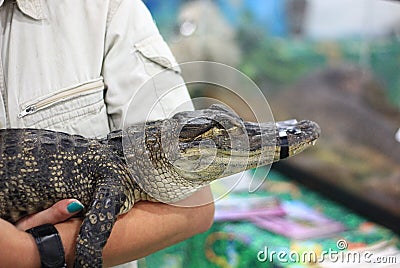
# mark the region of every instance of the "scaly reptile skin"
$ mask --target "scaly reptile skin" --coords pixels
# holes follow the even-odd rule
[[[27,215],[46,209],[61,199],[78,198],[85,206],[85,213],[77,242],[75,267],[102,267],[102,250],[107,241],[117,216],[127,212],[136,202],[143,200],[171,202],[183,199],[197,189],[216,179],[261,165],[266,165],[297,153],[311,145],[320,136],[320,130],[317,124],[309,121],[259,124],[245,122],[229,110],[219,105],[213,105],[208,109],[179,113],[169,119],[149,122],[130,127],[125,131],[112,132],[105,139],[91,139],[80,136],[40,129],[0,129],[0,217],[12,223]]]

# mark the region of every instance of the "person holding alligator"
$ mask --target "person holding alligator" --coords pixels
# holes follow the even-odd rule
[[[122,130],[115,131],[103,138],[95,139],[42,129],[0,129],[0,143],[6,145],[0,149],[1,158],[0,165],[0,188],[3,204],[0,208],[0,217],[14,224],[25,215],[38,212],[63,199],[78,195],[87,209],[82,223],[77,242],[75,267],[102,267],[102,249],[106,244],[118,215],[123,215],[141,201],[172,203],[180,202],[197,190],[220,178],[235,174],[245,170],[269,164],[297,154],[313,144],[319,136],[320,130],[316,122],[289,120],[275,124],[271,122],[259,123],[246,122],[226,107],[221,105],[212,105],[208,109],[179,112],[170,118],[132,125]],[[35,193],[44,193],[40,200]]]
[[[86,137],[104,137],[111,131],[123,127],[125,117],[127,124],[145,121],[150,109],[172,84],[178,84],[182,82],[175,60],[159,33],[148,11],[140,0],[77,1],[18,0],[14,1],[0,0],[1,48],[0,77],[0,128],[42,128],[82,135]],[[104,266],[111,266],[137,259],[208,229],[212,223],[214,207],[212,202],[203,206],[182,208],[159,203],[140,202],[131,210],[117,220],[103,254]],[[55,242],[62,243],[66,263],[70,266],[74,262],[75,242],[82,221],[78,218],[68,219],[83,208],[77,199],[66,199],[57,203],[51,208],[19,221],[16,227],[0,218],[0,267],[45,267],[49,252],[41,251],[32,235],[23,231],[48,223],[54,225],[60,236],[51,233]],[[155,105],[151,119],[163,118],[179,110],[191,108],[189,96],[185,88],[183,86],[162,103]],[[148,91],[140,93],[140,86],[155,74],[164,70],[168,73],[168,81],[161,81]],[[141,107],[137,107],[134,114],[126,114],[129,99],[134,95],[140,99]],[[207,188],[191,197],[208,200],[210,193]],[[47,225],[49,233],[55,230]],[[36,229],[36,235],[41,236],[40,230]]]

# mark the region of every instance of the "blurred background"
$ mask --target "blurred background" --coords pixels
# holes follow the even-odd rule
[[[396,255],[400,264],[398,235],[400,231],[400,2],[378,0],[170,0],[143,0],[151,12],[162,34],[180,63],[201,60],[223,63],[238,69],[255,82],[268,101],[276,121],[293,118],[314,120],[320,124],[323,133],[316,146],[298,156],[273,166],[267,180],[258,192],[251,194],[238,190],[217,205],[216,221],[210,231],[147,258],[143,265],[150,267],[241,267],[252,265],[259,267],[315,267],[316,262],[287,263],[257,260],[257,253],[267,245],[271,249],[321,252],[329,248],[335,249],[337,239],[345,239],[348,244],[347,250],[373,250],[377,254]],[[230,94],[211,86],[190,88],[192,98],[203,97],[220,100],[231,105],[244,119],[251,119],[251,113]],[[316,266],[333,267],[333,263],[325,262]],[[308,219],[306,215],[318,215]],[[256,176],[266,176],[260,172]]]

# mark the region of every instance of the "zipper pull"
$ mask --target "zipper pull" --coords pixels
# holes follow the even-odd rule
[[[27,115],[34,113],[36,111],[36,107],[32,105],[30,106],[28,106],[22,111],[18,114],[18,118],[21,118]]]

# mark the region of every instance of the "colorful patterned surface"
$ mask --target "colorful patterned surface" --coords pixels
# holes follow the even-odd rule
[[[266,196],[271,195],[277,196],[282,200],[299,200],[308,205],[332,219],[339,221],[346,226],[346,230],[330,237],[305,240],[292,240],[257,227],[251,223],[243,221],[233,222],[216,222],[209,231],[152,255],[146,258],[145,266],[150,267],[262,267],[323,267],[325,263],[310,263],[308,259],[313,260],[310,252],[314,252],[316,257],[321,256],[323,251],[341,252],[340,247],[344,247],[348,250],[355,250],[374,245],[396,248],[398,254],[400,246],[398,237],[389,230],[368,221],[364,218],[329,200],[325,199],[321,196],[289,181],[277,173],[271,172],[268,179],[263,186],[271,191],[261,190],[252,195]],[[303,256],[307,257],[305,262],[292,261]],[[278,259],[277,253],[286,252],[284,258]],[[273,252],[277,252],[272,257],[272,262],[270,257]],[[240,194],[245,198],[249,194]],[[400,255],[396,259],[400,264]]]

